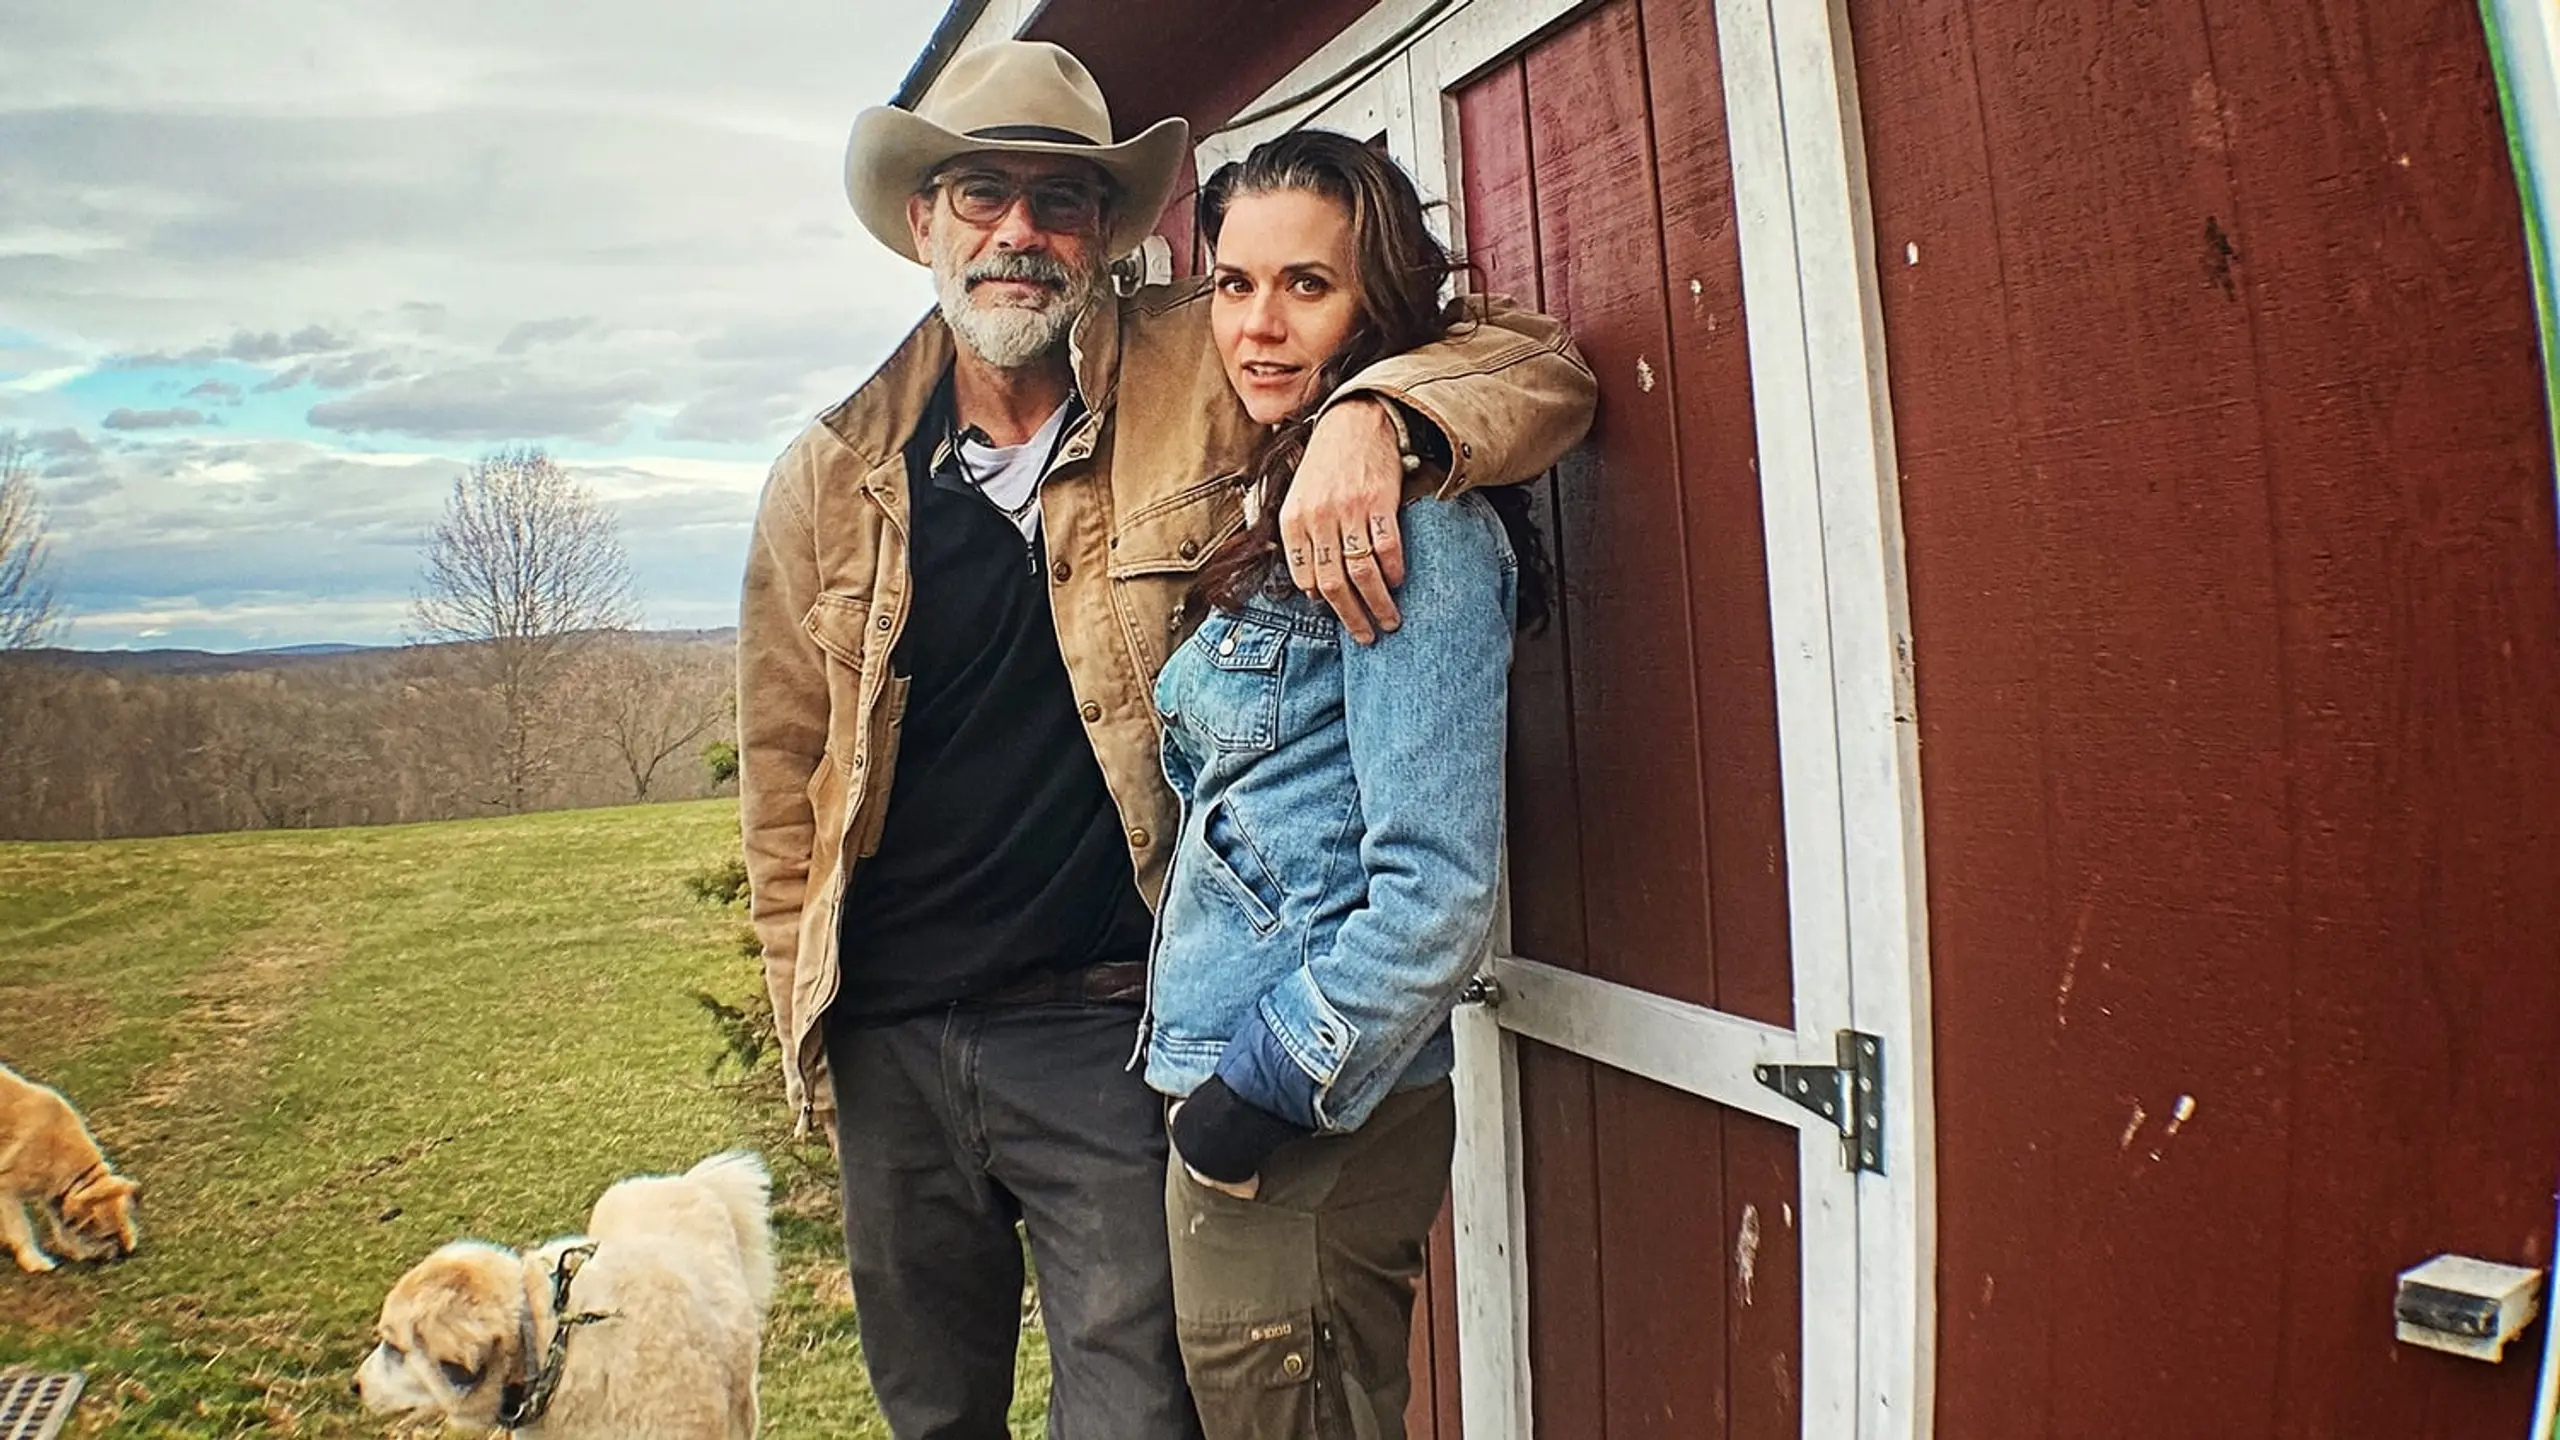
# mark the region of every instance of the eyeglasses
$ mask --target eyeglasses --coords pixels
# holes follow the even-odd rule
[[[995,224],[1010,212],[1018,198],[1029,197],[1031,222],[1041,230],[1065,234],[1087,234],[1099,228],[1107,197],[1102,189],[1087,181],[1064,177],[1046,177],[1025,182],[997,172],[971,171],[938,177],[935,183],[948,199],[955,215],[964,222],[981,227]]]

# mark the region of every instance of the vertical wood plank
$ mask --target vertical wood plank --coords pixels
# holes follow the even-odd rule
[[[1660,161],[1660,228],[1671,366],[1660,381],[1671,390],[1685,512],[1694,674],[1706,826],[1704,859],[1711,893],[1712,1002],[1719,1008],[1784,1027],[1793,1023],[1793,983],[1766,554],[1746,317],[1714,6],[1701,0],[1653,0],[1643,7],[1642,43],[1650,114]]]
[[[1582,854],[1574,791],[1575,747],[1571,716],[1569,635],[1572,586],[1568,582],[1559,619],[1539,635],[1518,637],[1513,666],[1507,821],[1514,860],[1510,893],[1514,946],[1551,963],[1584,968]],[[1544,304],[1522,67],[1513,61],[1464,88],[1455,98],[1465,214],[1464,248],[1483,290]],[[1589,484],[1562,487],[1542,479],[1539,508],[1551,554],[1561,560],[1566,517],[1558,504],[1568,492],[1579,510],[1588,508]]]
[[[1709,879],[1713,998],[1718,1008],[1784,1026],[1795,1019],[1768,575],[1748,336],[1715,7],[1706,0],[1644,0],[1642,37],[1649,108],[1659,162],[1660,216],[1682,488],[1686,502]],[[1735,1437],[1801,1433],[1802,1270],[1797,1226],[1797,1136],[1791,1129],[1721,1112],[1712,1121],[1722,1162],[1725,1221],[1708,1258],[1725,1267],[1726,1421]]]
[[[1429,1344],[1434,1359],[1429,1386],[1417,1385],[1417,1402],[1427,1396],[1430,1407],[1430,1431],[1446,1440],[1464,1440],[1459,1371],[1458,1301],[1451,1217],[1446,1205],[1435,1223],[1429,1243],[1428,1289],[1434,1297]]]
[[[1409,1332],[1407,1367],[1412,1386],[1404,1419],[1408,1440],[1437,1440],[1441,1433],[1437,1395],[1441,1386],[1438,1313],[1453,1292],[1441,1284],[1436,1263],[1428,1264],[1419,1284]],[[1442,1244],[1441,1227],[1436,1225],[1427,1247],[1436,1252]]]
[[[1541,1436],[1582,1436],[1610,1440],[1604,1399],[1611,1379],[1604,1326],[1599,1182],[1595,1164],[1594,1063],[1559,1049],[1524,1040],[1518,1043],[1528,1236],[1527,1270],[1534,1434]]]
[[[1518,1045],[1524,1205],[1531,1237],[1525,1264],[1535,1427],[1538,1434],[1606,1437],[1599,1401],[1604,1385],[1591,1064],[1542,1045]],[[1514,659],[1509,806],[1511,924],[1515,948],[1558,965],[1587,970],[1582,850],[1577,808],[1569,642],[1572,586],[1567,582],[1566,621],[1519,642]],[[1523,68],[1514,61],[1473,82],[1456,96],[1467,247],[1485,289],[1544,304]],[[1590,488],[1572,476],[1580,461],[1568,460],[1562,483],[1549,485],[1550,542],[1561,562],[1565,533],[1588,519]]]

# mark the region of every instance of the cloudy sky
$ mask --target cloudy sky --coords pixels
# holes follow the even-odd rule
[[[0,0],[0,424],[31,446],[74,646],[239,648],[399,639],[425,533],[469,460],[507,443],[538,443],[590,480],[617,511],[654,627],[729,624],[754,496],[768,462],[808,416],[855,386],[931,299],[923,275],[860,232],[840,191],[842,145],[854,113],[891,95],[945,7],[942,0],[758,0],[720,7],[679,0],[443,0],[435,5],[286,0],[216,7],[165,0]]]

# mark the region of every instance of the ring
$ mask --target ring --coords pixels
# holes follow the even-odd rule
[[[1365,557],[1371,553],[1371,547],[1367,539],[1345,535],[1341,543],[1341,552],[1346,559]]]

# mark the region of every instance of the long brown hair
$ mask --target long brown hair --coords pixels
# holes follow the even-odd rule
[[[1284,593],[1288,584],[1279,552],[1279,513],[1311,434],[1313,413],[1344,379],[1381,360],[1443,339],[1453,326],[1439,299],[1445,281],[1465,268],[1432,233],[1416,187],[1393,159],[1351,137],[1323,130],[1296,130],[1256,146],[1242,159],[1223,166],[1202,185],[1196,203],[1197,230],[1214,252],[1230,205],[1237,197],[1293,191],[1317,194],[1341,206],[1350,221],[1355,267],[1349,282],[1358,315],[1342,347],[1322,366],[1303,412],[1271,428],[1246,465],[1245,483],[1262,485],[1263,503],[1256,522],[1223,543],[1204,561],[1190,592],[1193,600],[1234,611],[1257,593]],[[1546,554],[1529,514],[1529,498],[1519,486],[1492,486],[1480,491],[1495,509],[1521,562],[1517,615],[1521,629],[1536,629],[1547,620],[1551,580]]]

